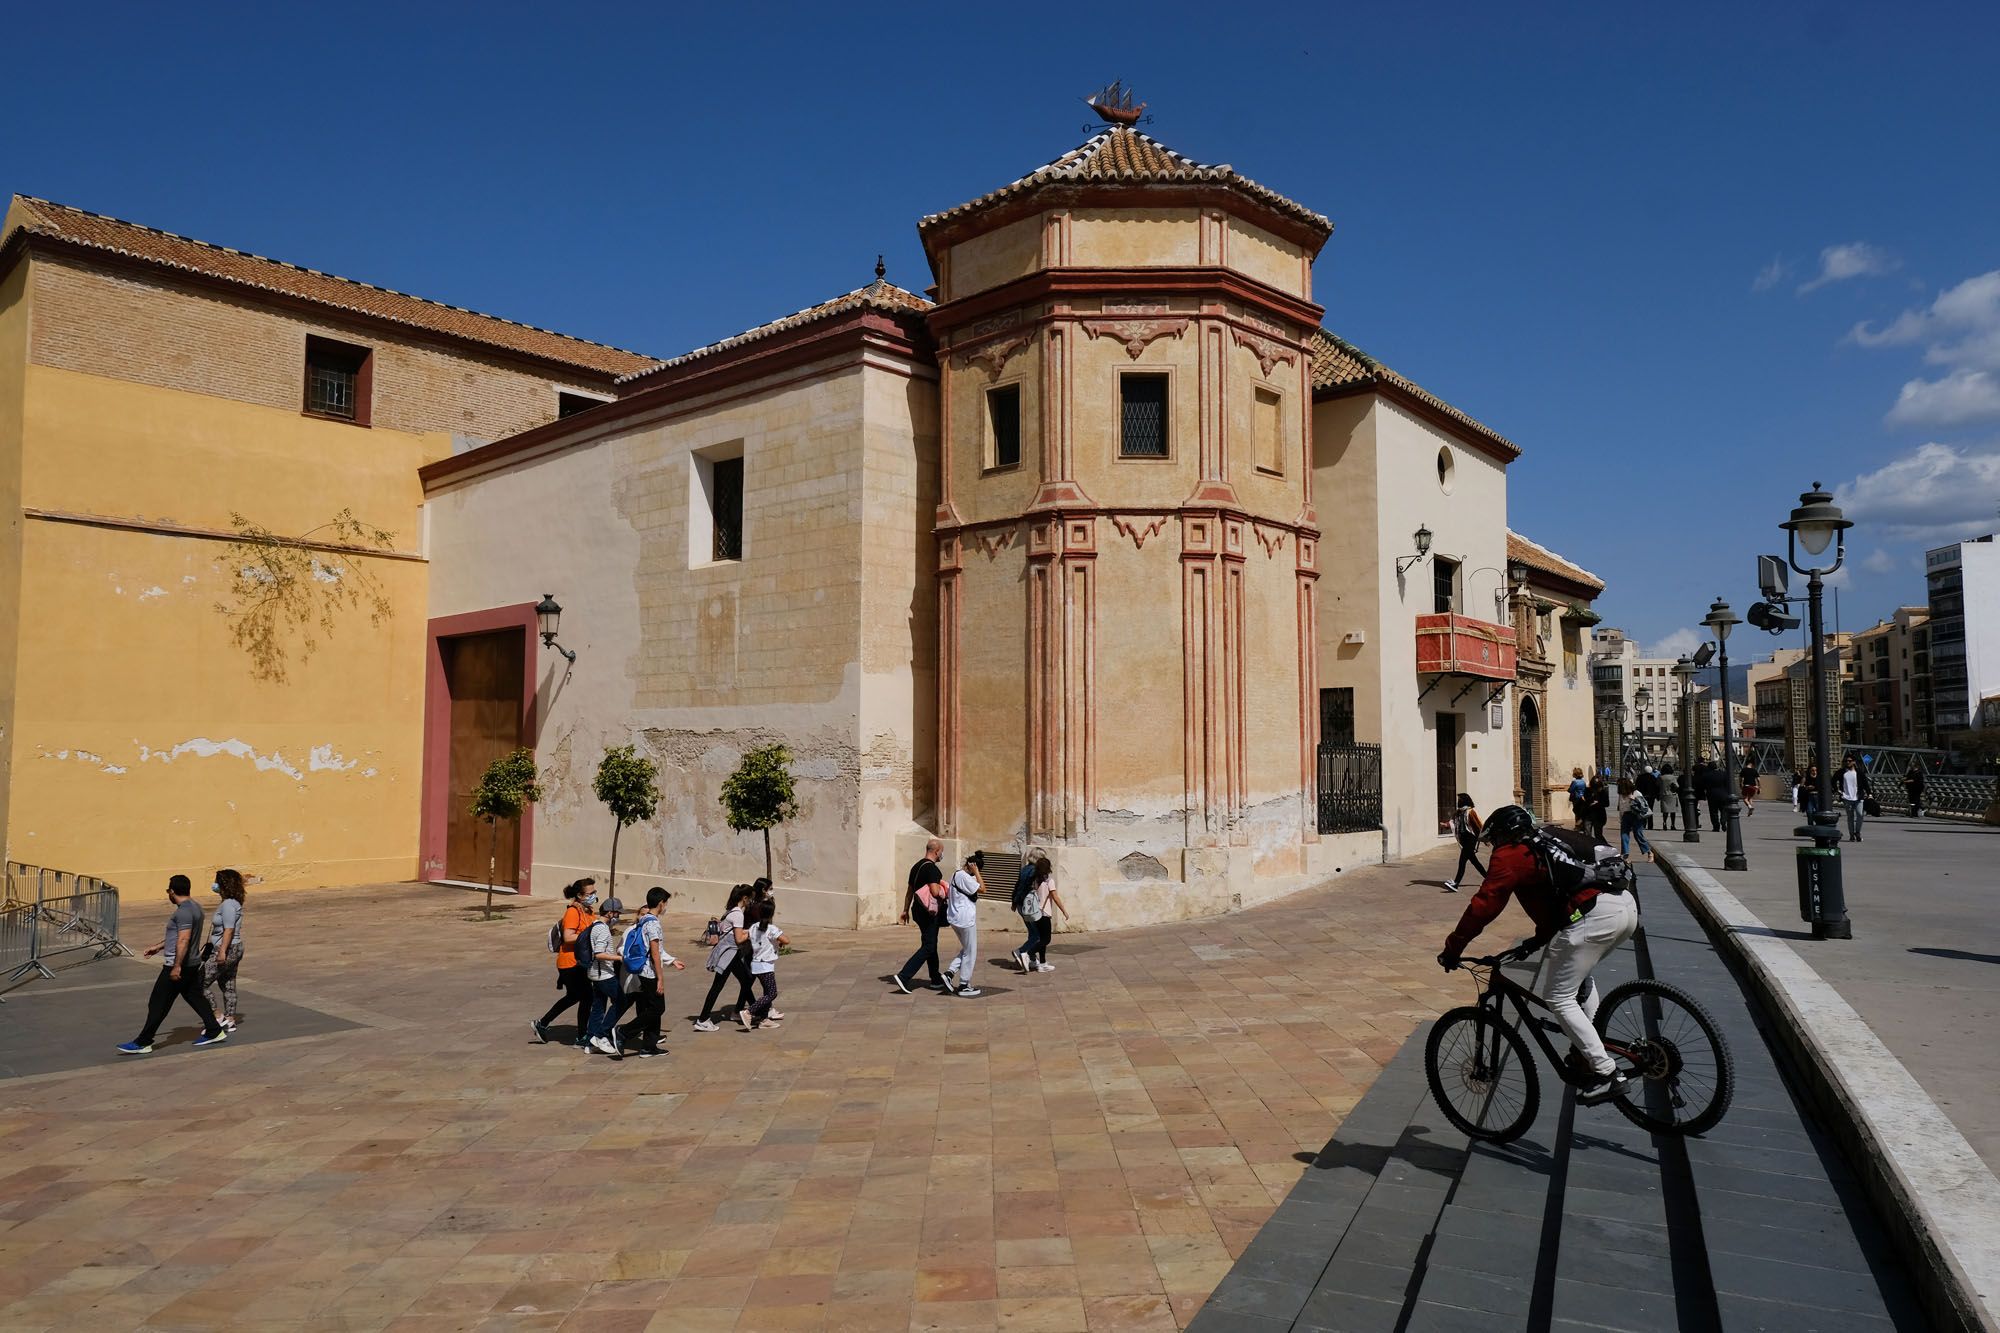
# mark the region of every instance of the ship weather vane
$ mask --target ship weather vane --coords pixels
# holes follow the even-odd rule
[[[1126,128],[1142,123],[1151,124],[1151,117],[1144,115],[1148,104],[1141,102],[1134,104],[1132,91],[1125,87],[1121,80],[1114,80],[1107,86],[1083,100],[1104,123]]]

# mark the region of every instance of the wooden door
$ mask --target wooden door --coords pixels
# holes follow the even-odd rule
[[[446,829],[445,878],[483,885],[487,881],[490,849],[488,825],[468,812],[475,788],[488,765],[525,743],[522,736],[525,647],[521,629],[440,639],[439,646],[450,703],[448,778],[449,803]],[[497,855],[492,864],[495,886],[512,889],[518,887],[520,837],[518,821],[508,821],[498,826]]]
[[[1459,716],[1451,713],[1439,713],[1436,717],[1436,787],[1440,825],[1447,824],[1455,812],[1459,783],[1458,762]]]
[[[1521,704],[1518,729],[1519,751],[1519,781],[1524,806],[1539,817],[1545,817],[1547,813],[1543,804],[1542,764],[1540,754],[1539,717],[1534,700],[1526,699]]]

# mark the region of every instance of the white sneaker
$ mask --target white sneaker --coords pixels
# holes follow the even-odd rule
[[[1032,970],[1031,962],[1022,951],[1017,949],[1011,956],[1017,964],[1021,973],[1026,974]]]
[[[957,994],[962,997],[975,997],[979,996],[983,993],[979,988],[968,985],[960,989]]]
[[[710,1019],[699,1019],[691,1025],[693,1030],[701,1032],[713,1032],[718,1030],[717,1024]]]
[[[1443,883],[1443,889],[1445,892],[1454,893],[1458,892],[1458,886],[1456,880],[1448,880]]]
[[[1036,964],[1036,971],[1049,972],[1055,970],[1053,964],[1045,961],[1041,961]]]
[[[591,1049],[601,1054],[615,1056],[618,1052],[608,1039],[601,1037],[591,1037],[588,1042]]]

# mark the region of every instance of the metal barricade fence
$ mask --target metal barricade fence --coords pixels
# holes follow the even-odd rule
[[[1930,774],[1926,780],[1922,805],[1924,813],[1978,818],[2000,798],[2000,779],[1985,775],[1949,774]],[[1910,809],[1906,788],[1901,781],[1887,781],[1877,778],[1871,782],[1871,792],[1887,812],[1906,816]]]
[[[118,939],[119,890],[95,877],[10,861],[5,863],[5,890],[0,902],[0,982],[12,982],[30,975],[54,977],[46,959],[89,949],[94,959],[131,953]]]

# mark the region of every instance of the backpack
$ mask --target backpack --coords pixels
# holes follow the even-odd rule
[[[1634,815],[1640,818],[1644,818],[1651,813],[1651,806],[1644,793],[1635,791],[1629,802],[1629,808]]]
[[[642,973],[650,964],[651,958],[646,936],[642,929],[643,922],[638,922],[627,929],[622,938],[620,949],[623,964],[627,972],[636,975]]]
[[[565,909],[561,918],[549,928],[548,946],[550,954],[558,954],[566,947],[563,939],[563,935],[570,912],[577,910],[573,904]],[[577,946],[585,945],[584,933],[580,931]]]
[[[1557,892],[1569,899],[1588,889],[1622,894],[1635,877],[1627,861],[1621,855],[1596,860],[1594,844],[1587,852],[1583,845],[1591,840],[1573,835],[1565,836],[1565,831],[1544,826],[1537,828],[1524,842]]]

